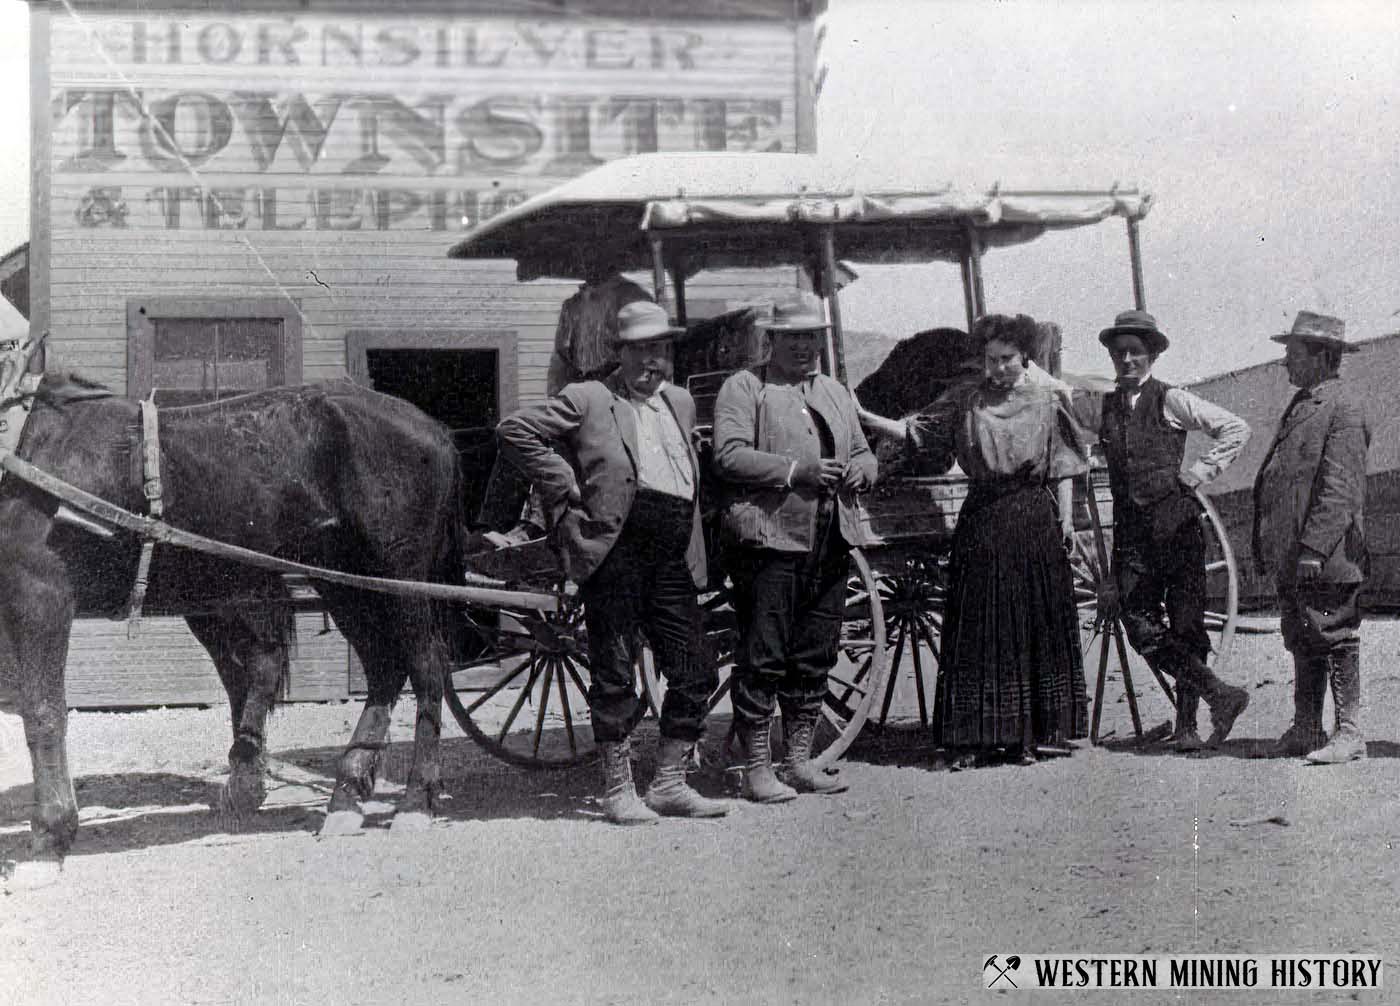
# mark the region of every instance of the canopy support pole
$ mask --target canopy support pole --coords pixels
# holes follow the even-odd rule
[[[668,304],[667,297],[666,272],[664,260],[662,238],[653,235],[649,240],[652,260],[653,285],[654,301],[667,310],[668,317],[675,319],[675,313]]]
[[[965,249],[960,258],[960,263],[967,327],[969,332],[977,315],[974,297],[970,259],[970,255]]]
[[[986,307],[981,264],[982,251],[980,238],[972,225],[968,224],[965,231],[968,249],[968,258],[970,265],[972,296],[972,301],[976,317],[986,313]]]
[[[676,324],[682,327],[686,326],[688,322],[685,277],[682,269],[679,264],[671,266],[670,272],[672,296],[674,301],[675,319]]]
[[[1138,221],[1130,216],[1127,220],[1127,229],[1132,279],[1134,302],[1137,310],[1146,310],[1146,304],[1139,238]]]
[[[843,333],[837,285],[837,270],[834,243],[834,227],[827,225],[821,230],[821,267],[822,277],[821,288],[827,300],[831,326],[832,355],[836,379],[843,385],[847,385],[847,375],[843,341]]]

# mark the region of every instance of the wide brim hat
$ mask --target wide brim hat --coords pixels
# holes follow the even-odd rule
[[[618,323],[616,343],[620,345],[642,343],[674,338],[685,333],[685,329],[672,325],[664,308],[651,301],[639,300],[627,304],[620,308],[617,315]]]
[[[1140,338],[1150,353],[1159,354],[1166,350],[1170,344],[1168,337],[1161,331],[1154,316],[1143,310],[1129,310],[1119,313],[1115,318],[1114,324],[1100,332],[1099,341],[1106,347],[1111,347],[1112,340],[1118,335],[1133,335]]]
[[[1300,311],[1297,315],[1290,331],[1271,336],[1271,340],[1282,344],[1294,340],[1337,347],[1344,352],[1354,352],[1359,350],[1358,346],[1345,341],[1345,322],[1340,319],[1307,311]]]
[[[797,331],[819,331],[831,328],[823,310],[820,300],[811,294],[799,292],[790,297],[774,303],[771,318],[762,322],[762,327],[771,332]]]

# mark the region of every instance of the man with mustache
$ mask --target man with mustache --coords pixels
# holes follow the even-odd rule
[[[545,402],[523,408],[501,422],[497,434],[503,454],[529,478],[541,496],[567,576],[580,585],[593,675],[588,697],[594,733],[601,750],[605,778],[604,813],[617,824],[652,823],[659,815],[709,817],[725,815],[729,804],[703,797],[687,785],[685,776],[693,747],[702,734],[710,696],[717,686],[717,671],[705,645],[696,593],[708,580],[699,510],[698,463],[692,439],[696,418],[694,401],[687,391],[670,383],[673,338],[685,331],[671,326],[663,308],[649,301],[635,301],[618,310],[619,368],[605,379],[570,383]],[[631,772],[629,735],[645,711],[634,685],[634,641],[639,630],[646,635],[668,687],[661,710],[659,769],[643,800],[638,797]]]
[[[1286,346],[1285,364],[1291,384],[1299,389],[1284,413],[1254,484],[1253,549],[1257,570],[1276,575],[1284,645],[1293,657],[1295,676],[1293,723],[1275,745],[1275,756],[1300,756],[1318,765],[1344,763],[1367,756],[1361,727],[1360,594],[1369,571],[1363,516],[1370,431],[1362,400],[1338,378],[1342,355],[1358,348],[1346,341],[1343,320],[1303,310],[1289,332],[1270,337]],[[1322,713],[1329,681],[1334,703],[1335,729],[1329,741],[1322,730]]]
[[[732,374],[721,387],[715,406],[714,465],[729,497],[722,521],[725,568],[732,580],[740,635],[730,690],[736,730],[745,758],[744,797],[763,804],[793,799],[798,792],[837,793],[847,789],[843,782],[818,770],[811,761],[812,743],[826,690],[826,677],[837,660],[851,547],[864,543],[854,496],[874,484],[877,465],[858,421],[854,400],[845,386],[819,371],[828,323],[815,296],[798,294],[774,306],[772,320],[765,325],[772,345],[768,363]],[[770,729],[775,708],[781,708],[785,747],[781,780],[771,764]]]
[[[1170,342],[1150,313],[1132,309],[1121,313],[1099,336],[1114,364],[1117,387],[1104,400],[1098,432],[1109,470],[1114,516],[1113,555],[1114,582],[1106,589],[1105,607],[1117,608],[1132,646],[1153,668],[1176,679],[1178,695],[1177,722],[1173,741],[1180,751],[1202,748],[1196,725],[1199,697],[1204,697],[1212,713],[1211,745],[1222,742],[1249,701],[1247,691],[1223,683],[1205,664],[1211,648],[1205,626],[1206,574],[1202,511],[1193,494],[1197,487],[1215,478],[1237,458],[1251,435],[1248,425],[1237,416],[1182,389],[1160,382],[1150,371]],[[1207,451],[1183,469],[1188,431],[1202,431],[1214,441]]]

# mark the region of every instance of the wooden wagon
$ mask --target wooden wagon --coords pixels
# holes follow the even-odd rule
[[[824,366],[845,384],[847,379],[838,285],[843,263],[957,263],[968,322],[985,311],[982,260],[986,250],[1028,243],[1056,231],[1125,220],[1134,303],[1145,306],[1137,231],[1152,198],[1135,188],[1039,191],[868,184],[809,155],[655,154],[614,161],[493,218],[449,251],[452,258],[512,259],[519,279],[588,277],[601,259],[650,276],[655,296],[679,325],[687,325],[686,283],[702,271],[797,265],[825,302],[832,326]],[[854,551],[841,658],[829,677],[818,760],[827,766],[844,752],[868,721],[887,723],[898,683],[911,682],[920,723],[928,724],[938,666],[946,555],[966,483],[960,476],[886,476],[864,500],[871,545]],[[593,744],[587,726],[588,663],[579,604],[567,597],[556,612],[512,608],[482,627],[482,653],[459,670],[447,692],[449,704],[464,729],[505,759],[528,765],[567,764],[589,755]],[[1129,675],[1121,627],[1097,615],[1098,583],[1108,570],[1109,536],[1107,474],[1099,467],[1077,488],[1079,541],[1073,561],[1087,657],[1098,662],[1094,724],[1096,737],[1111,646]],[[1207,616],[1217,664],[1228,654],[1235,626],[1237,575],[1222,523],[1203,495],[1213,596],[1225,598],[1222,610]],[[704,424],[723,377],[750,361],[743,354],[682,346],[675,376],[692,390]],[[547,545],[537,544],[474,560],[483,582],[506,586],[536,584],[554,572]],[[731,664],[735,623],[721,569],[703,600],[708,633],[723,670]],[[644,651],[638,654],[638,676],[655,708],[661,689]],[[1141,730],[1131,679],[1125,682],[1135,726]],[[724,701],[729,676],[723,673],[711,705]],[[1056,369],[1059,347],[1050,347],[1045,364]]]

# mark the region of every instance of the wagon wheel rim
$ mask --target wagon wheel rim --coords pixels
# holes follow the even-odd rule
[[[473,620],[483,650],[474,658],[451,667],[445,687],[446,702],[463,731],[501,760],[528,768],[560,768],[580,764],[597,752],[586,699],[592,673],[583,628],[583,605],[574,598],[563,598],[558,612],[507,609],[497,612],[495,626]]]
[[[851,549],[852,568],[847,585],[847,603],[837,664],[828,675],[826,692],[814,742],[814,762],[821,768],[831,767],[842,756],[861,731],[877,699],[882,695],[888,669],[884,611],[879,583],[860,549]],[[718,664],[720,681],[709,700],[709,710],[727,709],[737,630],[730,591],[726,587],[701,597],[700,601],[707,640]],[[665,694],[665,685],[656,672],[654,663],[647,654],[640,667],[650,709],[659,710]]]
[[[1221,673],[1229,661],[1238,624],[1239,583],[1237,562],[1223,521],[1210,498],[1198,490],[1194,494],[1202,509],[1202,520],[1205,542],[1207,599],[1220,599],[1219,604],[1205,611],[1205,624],[1212,647],[1206,663],[1217,673]],[[1097,666],[1100,646],[1114,646],[1109,626],[1098,625],[1097,586],[1106,571],[1101,570],[1093,539],[1094,531],[1079,533],[1071,560],[1075,600],[1078,613],[1085,670]],[[1105,528],[1104,553],[1112,555],[1110,529]],[[1111,653],[1110,666],[1117,666],[1117,655]]]

